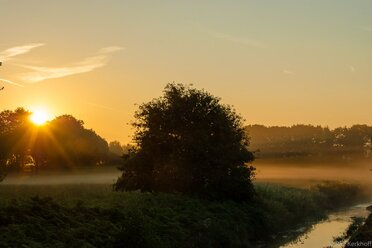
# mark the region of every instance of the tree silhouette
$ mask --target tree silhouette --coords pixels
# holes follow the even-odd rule
[[[22,108],[18,108],[14,111],[6,110],[0,113],[0,159],[3,164],[7,164],[14,169],[19,169],[24,162],[25,155],[27,154],[29,142],[31,139],[31,134],[29,117],[31,113]]]
[[[109,143],[109,151],[114,154],[120,156],[122,156],[124,152],[123,148],[119,141],[113,141]]]
[[[40,141],[39,148],[41,147],[41,152],[44,152],[47,160],[49,164],[66,166],[87,165],[92,165],[103,162],[106,160],[108,153],[108,146],[107,142],[92,130],[84,128],[84,122],[70,115],[62,115],[51,121],[44,133],[44,138],[38,140]]]
[[[5,169],[17,170],[21,170],[28,164],[33,164],[34,169],[77,166],[82,165],[94,165],[106,161],[108,154],[108,146],[107,142],[92,130],[84,128],[83,122],[70,115],[66,115],[60,116],[40,127],[35,126],[29,119],[31,112],[27,111],[22,108],[19,108],[14,111],[7,110],[0,112],[0,180]]]
[[[200,195],[215,199],[231,199],[237,201],[247,200],[253,195],[254,191],[251,181],[253,175],[254,167],[246,165],[254,159],[253,155],[247,148],[249,141],[243,126],[242,118],[232,109],[228,106],[220,103],[220,99],[203,90],[199,90],[180,84],[172,84],[166,85],[163,96],[141,105],[135,115],[136,120],[133,124],[136,130],[134,140],[137,146],[131,150],[127,156],[121,169],[123,173],[114,186],[116,190],[133,190],[171,192],[179,192]]]

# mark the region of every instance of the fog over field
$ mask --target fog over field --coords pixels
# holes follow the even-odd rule
[[[2,183],[6,185],[47,185],[70,184],[113,184],[120,175],[120,171],[114,167],[110,168],[90,170],[80,170],[61,172],[44,172],[29,174],[25,173],[21,174],[11,174],[6,177]]]
[[[342,181],[359,184],[365,184],[372,185],[371,177],[372,175],[372,162],[364,160],[352,162],[303,162],[296,163],[292,161],[287,162],[284,160],[277,161],[273,160],[258,160],[253,163],[256,168],[256,181],[264,181],[281,183],[291,185],[306,185],[318,183],[320,181],[330,180],[333,181]]]
[[[308,185],[317,183],[321,181],[329,180],[336,181],[343,181],[360,184],[372,184],[371,178],[372,174],[372,166],[371,161],[339,162],[302,162],[304,161],[295,162],[292,160],[287,161],[283,159],[273,160],[263,159],[259,159],[251,163],[256,169],[255,181],[260,182],[274,182],[289,185]],[[113,184],[121,174],[119,170],[113,166],[108,167],[91,169],[77,169],[70,171],[61,172],[59,171],[31,173],[13,174],[8,175],[1,184],[10,185],[46,185],[50,184],[54,185],[61,184]]]

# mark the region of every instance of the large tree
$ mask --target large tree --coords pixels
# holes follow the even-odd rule
[[[84,128],[84,122],[70,115],[63,115],[58,117],[57,117],[49,123],[47,128],[45,128],[44,132],[39,134],[38,143],[34,145],[33,156],[36,160],[42,160],[37,158],[43,158],[51,165],[63,166],[92,165],[104,162],[107,158],[108,152],[108,146],[107,142],[92,130]]]
[[[31,124],[29,118],[31,113],[22,108],[18,108],[14,111],[7,110],[0,112],[0,160],[3,167],[6,165],[10,166],[14,169],[19,169],[24,162],[25,155],[26,155],[29,148],[29,144],[31,139]]]
[[[254,169],[249,163],[253,161],[254,156],[248,149],[249,139],[246,134],[242,119],[231,107],[220,103],[220,99],[203,90],[199,90],[180,84],[172,84],[166,85],[163,96],[141,105],[136,113],[133,125],[135,129],[134,141],[136,145],[125,158],[122,168],[123,173],[114,186],[118,190],[138,190],[145,191],[178,192],[200,195],[215,199],[231,199],[237,201],[247,200],[253,195],[254,191],[251,181]]]
[[[108,146],[107,142],[92,130],[84,128],[83,122],[69,115],[65,115],[57,117],[43,126],[37,127],[30,120],[31,112],[27,111],[22,108],[19,108],[14,111],[7,110],[0,112],[0,180],[6,169],[17,170],[23,169],[28,164],[32,164],[34,169],[61,167],[69,167],[79,165],[93,165],[101,163],[107,160],[108,152]]]

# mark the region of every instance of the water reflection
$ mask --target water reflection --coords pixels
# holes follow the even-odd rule
[[[361,204],[339,212],[332,214],[330,214],[328,219],[320,222],[312,226],[312,227],[309,231],[302,235],[296,240],[288,244],[281,246],[281,248],[312,248],[316,247],[323,248],[337,248],[342,247],[346,244],[347,240],[340,242],[335,242],[334,239],[336,237],[340,237],[345,232],[347,228],[352,222],[351,217],[367,217],[368,213],[366,208],[370,203],[366,204]]]

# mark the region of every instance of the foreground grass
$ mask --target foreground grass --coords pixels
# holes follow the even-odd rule
[[[113,192],[109,185],[67,185],[41,186],[20,186],[0,185],[0,247],[253,247],[270,242],[272,236],[310,220],[317,220],[323,218],[327,211],[360,201],[363,197],[357,186],[335,183],[328,183],[310,190],[292,188],[267,184],[256,184],[257,198],[251,202],[240,204],[228,201],[224,202],[208,201],[180,195],[139,193],[140,192]],[[347,199],[335,201],[337,198]]]

